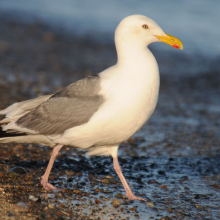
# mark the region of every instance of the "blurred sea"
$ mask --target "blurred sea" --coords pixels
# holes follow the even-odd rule
[[[38,21],[51,25],[55,28],[61,28],[77,35],[85,35],[94,39],[101,40],[106,43],[113,43],[114,30],[120,21],[126,16],[134,14],[143,14],[155,20],[162,28],[165,32],[181,39],[184,45],[184,54],[213,58],[220,55],[220,30],[219,26],[220,22],[220,1],[214,0],[186,0],[182,1],[170,0],[159,0],[155,1],[149,0],[141,0],[137,1],[131,0],[112,0],[110,1],[90,0],[33,0],[29,1],[25,0],[0,0],[0,14],[8,15],[11,18],[19,22],[34,22]],[[161,44],[156,44],[152,47],[158,47],[158,45],[164,50],[170,49],[167,45]]]

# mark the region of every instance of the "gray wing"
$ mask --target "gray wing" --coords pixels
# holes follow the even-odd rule
[[[78,81],[61,90],[56,93],[50,98],[39,106],[20,118],[17,122],[18,125],[38,132],[44,135],[61,134],[66,130],[75,126],[81,125],[89,121],[89,120],[102,104],[104,102],[104,98],[98,94],[101,88],[100,85],[100,81],[101,79],[97,76],[92,76]]]

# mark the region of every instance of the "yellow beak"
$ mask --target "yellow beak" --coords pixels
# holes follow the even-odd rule
[[[166,34],[166,36],[161,36],[155,35],[160,41],[168,44],[177,49],[179,49],[183,50],[183,46],[182,42],[178,39],[170,35]]]

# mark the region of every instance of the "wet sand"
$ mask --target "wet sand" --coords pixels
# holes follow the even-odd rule
[[[87,157],[84,152],[67,146],[63,149],[53,168],[50,181],[64,190],[60,192],[47,192],[40,186],[40,177],[45,171],[52,149],[46,146],[27,144],[0,144],[0,210],[2,219],[167,219],[220,219],[220,145],[220,114],[219,59],[206,61],[184,56],[175,53],[165,54],[154,51],[161,69],[161,89],[157,108],[149,122],[133,137],[121,145],[119,152],[119,159],[123,172],[135,194],[146,198],[146,202],[136,201],[127,201],[123,187],[115,173],[112,166],[112,159],[107,157]],[[116,62],[116,55],[114,45],[105,45],[87,38],[79,38],[69,35],[64,31],[55,32],[43,24],[28,25],[0,20],[0,110],[13,103],[53,92],[80,78],[96,73],[110,66]],[[203,72],[199,66],[190,73],[190,64],[195,68],[197,62],[207,66]],[[12,167],[22,167],[15,172],[11,171]]]

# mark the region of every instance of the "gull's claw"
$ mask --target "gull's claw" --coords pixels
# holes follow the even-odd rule
[[[126,196],[128,199],[129,200],[137,200],[146,201],[146,199],[139,197],[138,197],[133,194],[130,195],[126,194]]]
[[[43,175],[42,177],[41,184],[45,190],[52,191],[50,190],[55,191],[62,191],[62,189],[56,187],[49,183],[48,181],[44,180]]]

